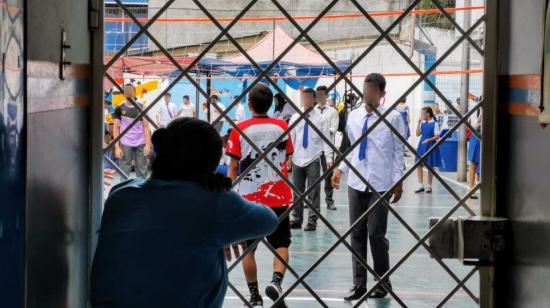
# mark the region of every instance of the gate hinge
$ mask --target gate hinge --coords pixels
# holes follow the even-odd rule
[[[468,218],[454,217],[446,219],[429,237],[429,246],[440,258],[457,259],[466,265],[477,265],[484,266],[493,265],[498,258],[505,250],[509,220],[505,218],[473,216]],[[429,217],[430,228],[440,221],[440,218]]]
[[[90,0],[89,17],[89,26],[90,30],[95,31],[99,30],[100,28],[100,22],[101,14],[100,9],[101,9],[99,0]]]

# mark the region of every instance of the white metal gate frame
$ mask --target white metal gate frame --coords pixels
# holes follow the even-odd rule
[[[170,84],[150,105],[142,109],[131,99],[131,103],[140,110],[140,115],[103,150],[105,154],[111,149],[129,129],[145,117],[154,127],[158,126],[145,114],[185,76],[204,97],[209,96],[187,72],[225,35],[261,74],[223,111],[217,105],[213,105],[220,113],[220,117],[213,122],[216,123],[223,118],[241,134],[245,140],[260,155],[239,177],[235,183],[239,182],[253,167],[263,159],[292,189],[299,197],[294,203],[281,217],[280,221],[290,214],[291,209],[299,202],[304,201],[309,207],[338,239],[328,250],[300,276],[275,250],[265,239],[259,240],[245,251],[228,269],[233,270],[243,258],[261,240],[273,254],[286,265],[290,273],[296,277],[296,282],[283,293],[277,304],[290,294],[298,284],[302,284],[322,306],[328,307],[310,286],[304,280],[341,242],[347,247],[353,256],[378,280],[353,307],[358,307],[377,286],[385,283],[386,279],[393,273],[422,245],[457,283],[456,287],[447,295],[439,305],[444,305],[461,287],[478,304],[479,300],[464,284],[478,270],[475,266],[461,281],[447,266],[424,242],[441,224],[435,224],[421,238],[392,207],[385,198],[396,185],[382,195],[376,192],[368,182],[346,158],[376,126],[383,122],[419,160],[403,175],[402,180],[406,179],[443,142],[464,123],[480,140],[480,134],[465,121],[480,108],[480,103],[463,116],[427,77],[453,51],[466,39],[483,56],[483,50],[468,36],[485,20],[486,14],[466,31],[460,27],[436,0],[430,0],[451,22],[462,35],[427,71],[423,72],[412,62],[389,36],[391,30],[416,7],[420,0],[413,1],[393,23],[384,31],[356,0],[350,0],[370,23],[379,31],[380,35],[343,73],[315,42],[307,34],[339,0],[334,0],[303,30],[277,0],[271,0],[274,4],[288,19],[300,33],[295,39],[266,69],[262,69],[246,52],[228,32],[258,0],[253,0],[224,28],[198,0],[192,0],[201,10],[222,32],[207,46],[187,68],[183,68],[159,42],[147,30],[176,0],[170,0],[143,26],[120,0],[115,0],[140,29],[128,42],[104,67],[105,76],[122,91],[122,89],[106,71],[142,34],[146,34],[159,49],[181,72]],[[333,68],[338,76],[328,88],[329,92],[337,83],[343,80],[356,92],[361,96],[361,91],[347,78],[347,74],[372,50],[385,38],[392,46],[421,77],[391,106],[382,114],[375,109],[378,118],[360,138],[342,154],[305,115],[293,101],[289,99],[268,74],[271,70],[302,38],[307,39],[311,44]],[[267,80],[291,105],[300,115],[299,120],[304,119],[321,138],[330,145],[338,156],[333,167],[329,169],[302,194],[296,188],[266,156],[272,150],[273,146],[261,151],[237,126],[226,114],[262,79]],[[442,100],[459,118],[458,123],[449,130],[428,152],[421,156],[385,118],[397,105],[399,101],[410,93],[424,80]],[[363,222],[367,215],[381,202],[413,236],[418,241],[393,267],[380,277],[374,271],[345,240],[357,225]],[[348,165],[351,171],[355,173],[379,199],[342,235],[325,219],[323,215],[312,207],[310,201],[306,198],[315,186],[320,184],[333,169],[342,161]],[[475,214],[464,202],[481,187],[482,183],[477,184],[471,191],[461,198],[432,167],[426,166],[458,202],[451,209],[440,222],[449,217],[460,207],[464,207],[470,214]],[[402,307],[407,305],[388,287],[390,293]],[[244,301],[249,305],[244,297],[230,282],[229,287]],[[300,121],[296,121],[280,139],[284,137]],[[129,177],[118,168],[117,171],[125,178]],[[110,161],[109,157],[105,155],[106,160]]]

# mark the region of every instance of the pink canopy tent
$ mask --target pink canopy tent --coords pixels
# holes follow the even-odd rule
[[[179,72],[177,67],[167,56],[122,56],[112,64],[106,72],[121,85],[125,73],[129,73],[146,76],[173,76],[178,75]],[[186,68],[197,58],[193,56],[175,56],[174,59],[181,67]],[[199,73],[207,69],[203,67],[199,64],[190,70],[190,73]],[[104,82],[104,88],[107,89],[112,88],[113,86],[109,79],[105,77]],[[104,57],[104,63],[107,64],[113,57]]]
[[[274,60],[295,40],[280,27],[276,26],[274,30],[268,33],[263,39],[247,50],[247,53],[257,62],[268,62]],[[327,61],[318,53],[297,42],[281,60],[281,62],[292,63],[299,64],[303,66],[318,67],[323,67],[327,66]],[[237,64],[248,64],[249,62],[244,55],[240,54],[232,57],[225,58],[222,60]],[[339,60],[330,58],[333,62],[339,62]]]
[[[132,73],[142,75],[149,75],[162,76],[173,72],[177,70],[177,68],[166,56],[123,56],[116,60],[108,70],[108,73],[114,78],[118,78],[122,77],[122,73]],[[195,60],[195,57],[174,57],[174,58],[178,64],[185,68]],[[104,57],[104,63],[107,64],[111,59],[111,57]]]
[[[301,77],[327,75],[334,75],[336,72],[321,54],[306,47],[297,42],[277,63],[269,73],[270,76],[292,76],[296,77],[284,79],[285,83],[295,89],[302,87],[314,87],[317,81],[317,78],[299,78]],[[291,45],[294,39],[277,25],[273,30],[253,46],[246,51],[254,61],[264,68],[270,65],[277,58]],[[234,56],[212,61],[210,60],[205,63],[218,68],[235,77],[256,76],[260,73],[247,59],[244,55],[240,54]],[[342,72],[350,65],[351,60],[339,60],[330,58]]]

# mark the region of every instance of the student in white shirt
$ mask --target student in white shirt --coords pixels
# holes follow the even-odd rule
[[[388,195],[388,199],[393,196],[393,204],[400,200],[402,193],[402,177],[405,169],[404,156],[404,145],[385,123],[381,121],[346,158],[372,186],[381,195],[395,185],[393,189]],[[379,203],[368,215],[366,221],[354,228],[351,234],[351,247],[360,254],[363,259],[367,260],[367,235],[369,240],[374,263],[374,270],[381,277],[389,268],[389,243],[386,237],[388,210],[384,205]],[[386,81],[381,74],[373,73],[366,77],[363,88],[363,99],[365,106],[356,109],[349,114],[346,129],[352,145],[378,120],[378,116],[373,112],[375,107],[382,115],[387,109],[379,105],[380,101],[385,95]],[[376,197],[353,171],[351,171],[346,163],[342,163],[333,175],[332,182],[335,188],[339,188],[341,175],[347,172],[347,177],[350,219],[350,226],[377,201]],[[359,299],[366,293],[367,271],[359,262],[353,259],[353,280],[354,286],[344,299],[349,301]],[[401,114],[396,111],[391,111],[385,119],[400,133],[404,132],[404,123]],[[369,296],[375,298],[381,298],[386,296],[388,292],[385,288],[391,288],[389,280],[375,289]]]
[[[235,116],[234,121],[237,123],[244,121],[246,118],[245,113],[245,109],[242,103],[239,101],[236,106]],[[238,97],[234,97],[235,100]]]
[[[291,130],[290,134],[294,144],[294,153],[288,161],[292,164],[293,182],[297,189],[302,193],[306,190],[306,181],[309,186],[320,177],[320,158],[323,152],[326,154],[328,167],[332,166],[332,156],[333,152],[331,148],[305,120],[301,119],[297,125]],[[306,116],[322,133],[326,138],[330,140],[330,136],[329,127],[323,116],[314,108],[315,100],[315,91],[310,88],[306,88],[302,92],[300,97]],[[301,228],[303,220],[303,202],[295,204],[292,214],[291,228],[296,229]],[[320,210],[320,186],[316,185],[310,196],[314,209]],[[307,224],[303,231],[315,231],[317,224],[317,216],[310,210]],[[290,120],[289,126],[292,126],[294,122],[298,121],[299,114],[294,114]],[[299,197],[295,195],[295,200]]]
[[[316,88],[316,98],[317,104],[315,108],[324,118],[329,127],[330,138],[333,145],[335,140],[335,135],[337,131],[339,122],[339,115],[337,110],[327,104],[328,95],[327,86],[320,86]],[[332,176],[334,172],[330,172],[327,176],[324,181],[325,201],[329,210],[337,210],[336,206],[334,205],[333,194],[333,189],[331,181]],[[323,173],[327,171],[327,158],[324,152],[321,156],[321,165]],[[332,162],[335,157],[331,157]]]
[[[183,98],[183,103],[181,108],[179,112],[178,111],[178,116],[184,118],[196,118],[196,109],[194,104],[191,104],[190,99],[188,95],[184,95]]]
[[[283,119],[284,120],[288,123],[290,119],[296,112],[292,106],[288,103],[280,93],[277,93],[274,97],[275,108],[274,115],[275,118]]]
[[[221,114],[225,109],[224,105],[218,102],[218,96],[214,94],[213,96],[212,94],[209,101],[204,103],[203,106],[204,111],[206,115],[208,122],[211,124],[219,118]],[[215,124],[213,124],[214,128],[220,133],[224,124],[224,120],[222,119]],[[208,119],[208,110],[210,110],[210,116]],[[218,106],[218,108],[212,107],[214,105]],[[219,108],[221,110],[220,111],[217,109]]]
[[[159,110],[157,114],[156,120],[156,124],[160,127],[167,127],[168,124],[177,116],[177,112],[175,104],[171,101],[171,95],[170,93],[166,93],[164,97],[164,103],[159,104]]]

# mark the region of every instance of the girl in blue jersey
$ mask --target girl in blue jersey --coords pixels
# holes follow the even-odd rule
[[[439,124],[436,120],[435,115],[431,107],[424,107],[422,110],[422,116],[418,123],[416,134],[417,136],[421,137],[417,149],[418,153],[422,156],[430,150],[439,138],[440,130]],[[428,171],[428,184],[426,188],[424,186],[424,182],[423,165],[420,165],[417,169],[420,186],[414,193],[420,193],[424,192],[428,193],[432,193],[432,188],[433,174]],[[438,147],[424,160],[423,164],[433,167],[440,167],[441,163],[441,157]]]

